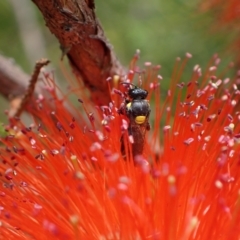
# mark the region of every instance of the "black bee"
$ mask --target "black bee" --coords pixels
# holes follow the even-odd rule
[[[149,117],[151,111],[149,102],[150,101],[146,100],[148,93],[147,91],[132,84],[128,83],[122,83],[124,84],[128,84],[130,87],[128,91],[128,95],[124,102],[121,106],[119,110],[119,114],[124,114],[129,120],[129,124],[128,131],[129,135],[133,137],[132,150],[133,157],[134,156],[140,155],[143,153],[145,137],[146,130],[150,130]],[[122,152],[125,153],[124,149],[122,149]]]

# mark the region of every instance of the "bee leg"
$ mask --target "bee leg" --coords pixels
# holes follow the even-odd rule
[[[146,125],[146,129],[148,132],[151,128],[149,122],[147,122]],[[151,111],[150,108],[147,115],[147,119],[148,119]]]
[[[122,103],[119,108],[117,112],[118,112],[118,114],[124,115],[125,113],[125,105]]]
[[[148,130],[148,132],[151,128],[149,122],[147,122],[146,126],[146,130]]]
[[[128,134],[129,136],[133,136],[132,130],[129,126],[128,130]]]
[[[121,144],[121,152],[124,159],[126,158],[126,153],[124,145],[124,142],[123,135],[122,135],[120,140]]]

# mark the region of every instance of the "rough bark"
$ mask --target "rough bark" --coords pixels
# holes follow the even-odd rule
[[[122,75],[124,72],[123,68],[118,61],[115,56],[111,46],[105,36],[102,28],[98,20],[95,15],[94,6],[94,1],[90,0],[31,0],[37,5],[44,17],[47,26],[50,30],[58,39],[62,50],[63,56],[67,56],[74,71],[74,73],[80,76],[90,91],[91,97],[95,103],[100,105],[109,103],[110,99],[106,79],[115,74]]]

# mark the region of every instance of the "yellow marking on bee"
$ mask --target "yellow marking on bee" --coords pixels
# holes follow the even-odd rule
[[[126,106],[127,109],[130,109],[132,103],[130,101]]]
[[[146,116],[138,116],[135,118],[135,122],[138,124],[143,124],[145,122],[146,118]]]

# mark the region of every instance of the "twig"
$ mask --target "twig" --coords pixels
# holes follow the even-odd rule
[[[37,60],[35,67],[35,68],[28,86],[27,90],[22,99],[21,103],[14,116],[15,117],[19,117],[24,110],[25,110],[26,106],[31,98],[34,92],[35,86],[37,82],[41,68],[49,63],[50,61],[46,59],[42,59],[38,61]]]

